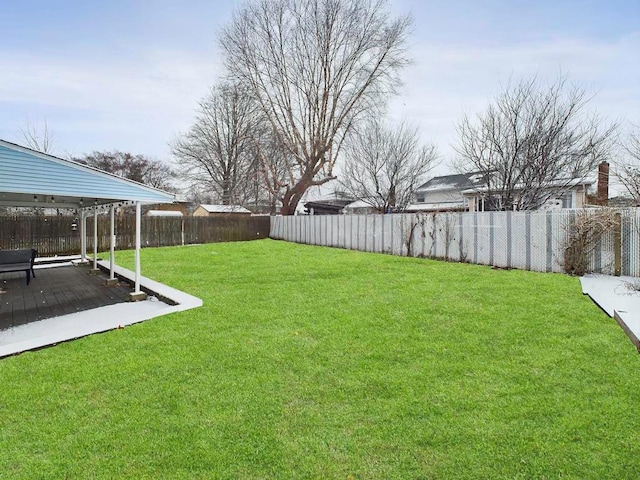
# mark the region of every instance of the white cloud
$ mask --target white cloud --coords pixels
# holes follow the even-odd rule
[[[167,150],[167,144],[177,132],[190,124],[198,100],[205,95],[216,74],[216,62],[214,58],[201,58],[182,51],[147,51],[141,60],[134,62],[130,59],[98,58],[89,61],[71,58],[55,58],[0,51],[0,64],[6,66],[0,79],[0,101],[6,117],[12,115],[15,132],[26,116],[35,120],[47,118],[49,125],[65,148],[85,150],[114,148],[127,149],[164,156]],[[0,131],[0,136],[6,135],[9,128]],[[92,139],[86,143],[84,135],[89,135]]]
[[[390,112],[393,119],[407,118],[419,124],[423,133],[423,139],[436,142],[447,159],[453,155],[451,144],[455,142],[455,124],[465,113],[471,115],[483,111],[497,91],[511,79],[516,80],[536,75],[542,80],[554,81],[561,74],[596,94],[588,107],[613,120],[628,119],[638,123],[640,119],[640,93],[636,87],[640,82],[640,67],[637,63],[637,53],[640,49],[640,35],[634,34],[612,42],[557,38],[543,43],[515,45],[489,49],[464,46],[447,46],[418,44],[413,51],[415,64],[406,71],[403,95],[393,100]]]
[[[210,51],[136,49],[134,53],[119,47],[117,53],[88,59],[70,54],[65,57],[0,49],[0,64],[4,65],[0,79],[0,138],[17,140],[16,131],[27,115],[36,122],[45,119],[56,136],[56,143],[62,151],[78,154],[96,149],[120,149],[168,158],[168,144],[177,133],[190,125],[198,101],[221,72],[221,61]],[[640,34],[634,34],[611,41],[568,38],[549,38],[544,41],[515,44],[494,48],[479,48],[467,42],[451,46],[417,41],[411,50],[416,63],[405,72],[403,94],[392,101],[390,112],[392,119],[408,119],[420,125],[423,140],[436,142],[447,161],[453,155],[451,144],[455,142],[455,125],[464,113],[472,114],[482,111],[499,88],[510,80],[537,74],[543,79],[555,79],[561,73],[597,92],[590,106],[611,119],[628,119],[640,125],[640,68],[637,63],[637,53],[640,49]]]

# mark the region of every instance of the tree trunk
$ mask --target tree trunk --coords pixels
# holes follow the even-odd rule
[[[282,204],[280,211],[280,214],[284,216],[287,215],[292,215],[295,213],[295,209],[292,211],[290,210],[289,205]]]
[[[282,200],[281,215],[294,215],[297,207],[304,194],[312,183],[311,176],[307,172],[296,184],[294,187],[286,192]]]
[[[285,196],[281,210],[281,215],[294,215],[298,204],[302,196],[293,194],[289,196]]]

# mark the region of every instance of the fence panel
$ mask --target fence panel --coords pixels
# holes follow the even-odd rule
[[[313,224],[309,237],[312,243],[371,252],[428,257],[547,272],[562,272],[566,237],[576,211],[563,211],[549,212],[500,212],[382,215],[273,217],[271,229],[273,237],[296,242],[297,236],[289,234],[291,225]],[[640,212],[636,210],[622,211],[622,275],[640,276]],[[589,266],[591,271],[613,274],[614,249],[612,232],[608,232],[590,255]]]
[[[491,231],[493,240],[491,245],[492,251],[490,264],[504,267],[508,267],[510,262],[510,243],[509,238],[512,212],[493,212],[493,227]]]
[[[640,211],[636,210],[629,210],[622,214],[622,227],[621,231],[622,237],[622,275],[626,275],[640,277]],[[611,236],[611,242],[613,242],[613,236]],[[613,263],[613,257],[610,262]]]
[[[511,254],[509,267],[521,269],[530,269],[529,263],[530,263],[528,251],[530,244],[529,240],[530,234],[530,215],[525,212],[513,212],[511,216],[511,233],[509,239],[511,247],[510,252]]]
[[[456,221],[458,222],[459,232],[459,244],[458,248],[459,254],[459,261],[466,262],[472,262],[475,245],[474,240],[475,213],[462,213],[457,215]]]
[[[487,214],[477,214],[476,217],[477,243],[477,255],[475,263],[487,265],[492,261],[491,254],[492,231],[493,227],[492,223],[492,213]]]
[[[270,218],[265,216],[247,217],[227,217],[141,217],[141,242],[143,247],[170,246],[177,245],[186,244],[249,240],[269,237]],[[22,216],[0,216],[0,249],[36,248],[41,256],[66,255],[81,253],[80,218],[65,216],[20,215]],[[115,220],[116,249],[132,249],[135,244],[135,217],[131,215],[118,215]],[[108,251],[110,242],[110,219],[108,215],[98,215],[98,251]],[[87,242],[87,252],[93,252],[93,215],[87,215],[86,220]]]

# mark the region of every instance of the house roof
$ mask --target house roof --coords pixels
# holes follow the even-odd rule
[[[346,205],[350,204],[354,200],[348,200],[330,199],[328,200],[322,200],[306,202],[304,206],[309,212],[312,208],[316,213],[325,212],[340,213]]]
[[[19,206],[37,206],[53,208],[79,208],[89,206],[132,201],[144,203],[171,203],[175,199],[172,194],[72,161],[53,156],[2,140],[0,140],[0,205]]]
[[[348,204],[343,208],[347,209],[366,208],[373,208],[373,206],[369,203],[368,203],[363,200],[357,200]]]
[[[589,186],[595,183],[595,179],[588,177],[584,178],[571,178],[559,179],[545,183],[542,188],[546,189],[563,188],[570,188],[578,186]],[[488,188],[483,183],[482,185],[469,188],[462,191],[462,195],[470,195],[488,193]],[[520,184],[513,185],[513,191],[519,191],[524,189],[526,185]]]
[[[456,191],[470,189],[484,184],[484,174],[477,172],[471,172],[473,173],[461,174],[454,174],[436,177],[434,177],[419,187],[416,191],[423,192],[448,190],[452,190]]]
[[[335,207],[342,208],[347,205],[353,202],[353,199],[328,199],[324,200],[319,200],[311,201],[304,203],[305,207],[312,206],[320,206]]]
[[[206,204],[202,204],[198,205],[209,213],[232,213],[251,214],[251,211],[239,205],[228,205]]]
[[[479,172],[474,172],[465,174],[456,174],[434,177],[419,187],[416,192],[426,193],[440,191],[458,191],[464,194],[478,193],[486,190],[486,178],[484,174]],[[560,179],[547,183],[549,188],[560,186],[592,185],[596,181],[589,176],[585,178]],[[516,189],[521,188],[516,185]]]
[[[444,211],[463,211],[467,209],[468,205],[463,201],[454,201],[450,202],[429,203],[411,204],[405,208],[405,212]]]

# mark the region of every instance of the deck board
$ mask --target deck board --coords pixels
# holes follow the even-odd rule
[[[126,282],[115,286],[105,286],[106,274],[89,275],[89,267],[64,265],[51,268],[37,269],[36,276],[27,287],[23,272],[7,273],[0,274],[0,287],[4,293],[0,293],[0,330],[45,319],[129,301],[129,296],[132,290]]]

